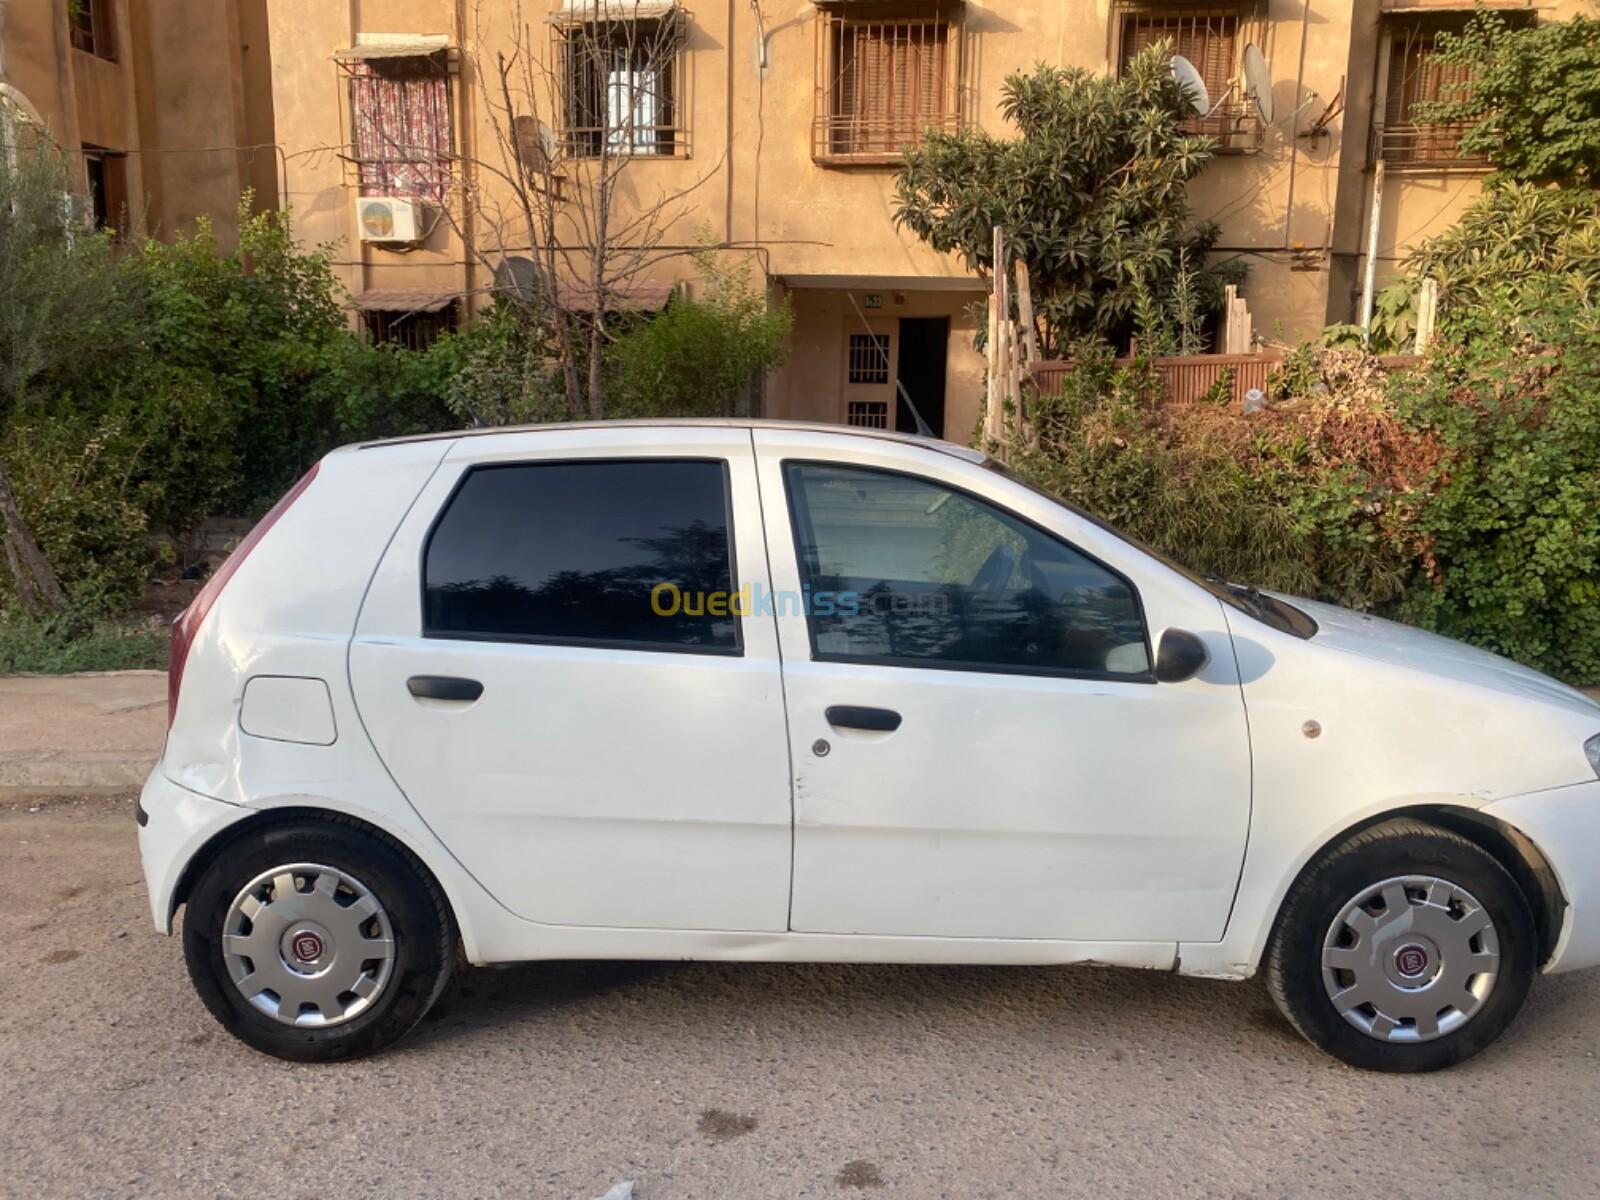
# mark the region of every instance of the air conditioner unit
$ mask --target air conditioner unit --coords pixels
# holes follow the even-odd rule
[[[416,243],[419,239],[418,202],[412,199],[389,197],[360,197],[355,200],[357,229],[361,242],[388,243]]]

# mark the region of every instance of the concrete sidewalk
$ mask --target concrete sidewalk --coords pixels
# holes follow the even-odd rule
[[[42,795],[114,793],[137,789],[162,751],[166,720],[166,674],[157,670],[53,676],[0,676],[0,800]]]

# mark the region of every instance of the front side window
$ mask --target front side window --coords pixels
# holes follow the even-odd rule
[[[797,462],[784,466],[814,656],[827,661],[868,661],[902,666],[1149,679],[1150,661],[1145,626],[1137,595],[1129,582],[1076,549],[1007,512],[963,492],[912,475],[829,464]]]
[[[110,230],[120,238],[126,231],[128,226],[126,168],[126,156],[102,148],[85,145],[83,151],[89,202],[95,229]]]
[[[618,460],[497,465],[475,468],[466,475],[430,534],[424,557],[424,633],[430,637],[466,640],[549,642],[709,653],[740,652],[725,463],[707,460]]]
[[[394,309],[366,308],[361,313],[363,324],[369,337],[374,344],[389,344],[416,351],[428,350],[456,326],[456,306],[453,301],[441,307]]]
[[[1155,45],[1166,44],[1169,53],[1187,58],[1200,74],[1208,93],[1208,115],[1192,117],[1183,123],[1184,131],[1216,138],[1218,151],[1249,149],[1260,132],[1256,111],[1234,85],[1244,44],[1250,32],[1242,27],[1238,3],[1199,7],[1144,4],[1129,6],[1122,13],[1120,35],[1119,72],[1125,72],[1136,55]]]

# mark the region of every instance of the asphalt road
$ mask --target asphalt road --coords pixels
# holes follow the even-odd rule
[[[178,942],[151,931],[137,864],[131,798],[25,803],[0,810],[0,1194],[11,1196],[357,1197],[496,1196],[590,1200],[627,1178],[643,1200],[738,1197],[1403,1196],[1600,1196],[1600,973],[1541,980],[1509,1036],[1464,1068],[1420,1079],[1363,1075],[1320,1056],[1283,1024],[1260,987],[1095,969],[559,964],[466,973],[407,1042],[376,1059],[333,1067],[290,1066],[255,1054],[223,1035],[189,989]]]

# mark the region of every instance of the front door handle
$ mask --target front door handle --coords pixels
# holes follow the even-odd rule
[[[834,727],[876,732],[892,732],[899,728],[903,719],[898,712],[883,708],[856,706],[832,706],[827,708],[825,714],[828,721]]]
[[[420,675],[408,678],[407,685],[409,691],[415,698],[463,702],[476,701],[484,691],[482,682],[472,679],[452,676]]]

